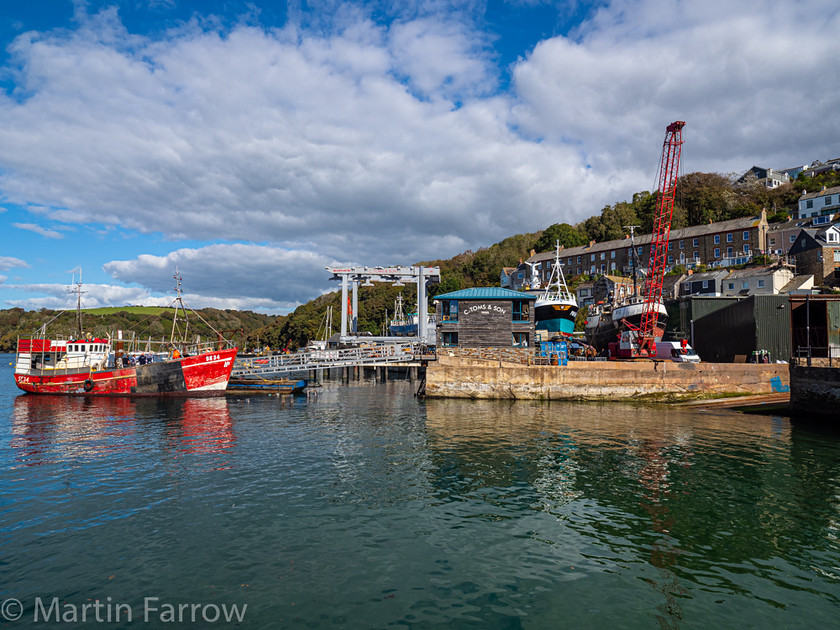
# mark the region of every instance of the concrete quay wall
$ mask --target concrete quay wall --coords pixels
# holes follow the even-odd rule
[[[767,394],[788,390],[789,372],[787,364],[742,364],[653,362],[649,361],[571,362],[566,366],[538,365],[494,359],[451,356],[441,352],[437,361],[429,363],[426,373],[426,396],[444,398],[535,399],[570,400],[686,400],[737,395]]]

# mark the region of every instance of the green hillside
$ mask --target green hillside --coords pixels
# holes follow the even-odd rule
[[[131,331],[140,338],[163,339],[169,335],[172,328],[174,309],[158,307],[124,307],[83,309],[82,326],[84,332],[99,337],[105,337],[119,330]],[[46,323],[51,336],[73,337],[77,329],[75,311],[60,311],[45,309],[30,312],[20,308],[0,310],[0,352],[15,352],[17,338],[33,335]],[[223,310],[208,308],[195,310],[206,323],[195,316],[191,316],[189,327],[191,339],[200,334],[202,339],[217,339],[214,329],[243,347],[249,334],[285,318],[246,311]]]

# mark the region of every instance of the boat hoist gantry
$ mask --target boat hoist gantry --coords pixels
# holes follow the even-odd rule
[[[351,266],[353,267],[325,267],[333,275],[332,280],[341,280],[341,338],[343,342],[350,334],[355,336],[358,331],[358,286],[372,286],[374,282],[388,282],[401,287],[408,282],[417,284],[418,323],[418,337],[422,340],[426,339],[428,319],[428,300],[426,288],[427,282],[440,282],[440,267],[409,266],[375,267]],[[348,304],[348,292],[352,286],[352,304]]]

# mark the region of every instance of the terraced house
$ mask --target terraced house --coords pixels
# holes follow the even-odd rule
[[[667,266],[682,265],[689,269],[699,264],[711,267],[725,267],[747,263],[755,253],[766,251],[768,227],[766,213],[762,210],[761,215],[671,230],[667,256]],[[615,275],[628,276],[632,274],[631,240],[629,236],[623,239],[589,244],[584,246],[561,249],[561,262],[568,277],[583,274],[594,275]],[[544,283],[551,276],[551,266],[555,260],[555,252],[549,251],[533,255],[519,267],[518,271],[507,276],[508,287],[519,291],[527,285],[531,277],[528,264],[538,264],[539,276]],[[650,254],[651,234],[635,236],[635,249],[639,267],[647,267]]]

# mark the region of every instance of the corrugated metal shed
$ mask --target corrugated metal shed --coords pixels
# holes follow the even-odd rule
[[[675,301],[667,301],[665,304],[669,314],[668,332],[675,337],[684,337],[691,339],[692,320],[697,320],[715,311],[735,303],[744,298],[734,297],[713,297],[687,296]]]
[[[748,360],[754,350],[768,350],[771,361],[783,360],[788,361],[791,357],[789,296],[780,295],[758,295],[736,300],[701,317],[694,317],[694,338],[692,344],[702,360],[714,362],[733,362],[739,356],[744,356]]]

